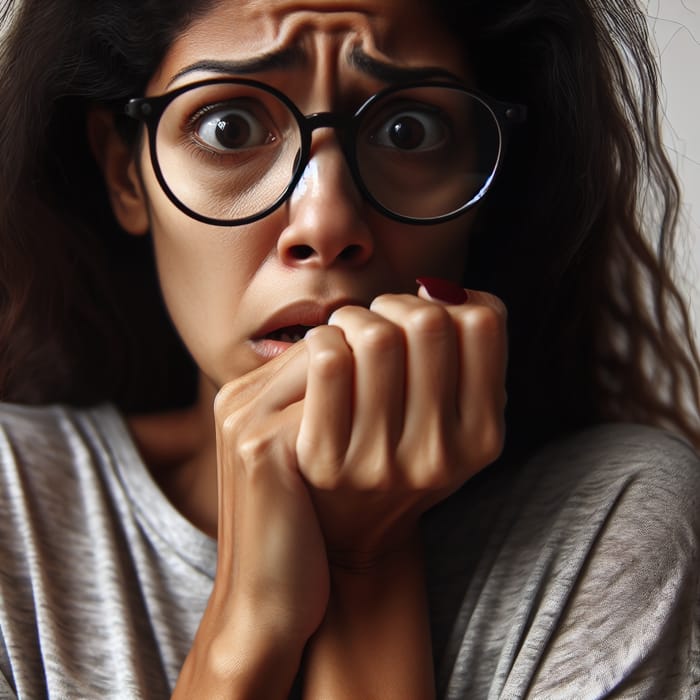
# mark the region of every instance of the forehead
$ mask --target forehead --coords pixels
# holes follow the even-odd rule
[[[214,4],[211,10],[191,24],[174,42],[151,83],[153,89],[163,89],[173,77],[191,65],[208,60],[229,60],[241,63],[265,55],[294,57],[285,68],[311,71],[336,66],[359,46],[366,55],[392,65],[411,68],[439,67],[465,78],[464,53],[461,45],[438,20],[428,0],[223,0]]]

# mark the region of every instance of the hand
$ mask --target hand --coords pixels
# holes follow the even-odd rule
[[[295,449],[306,379],[306,354],[300,345],[221,389],[215,400],[218,473],[218,560],[213,592],[177,688],[186,698],[190,689],[198,697],[233,694],[237,697],[285,697],[299,664],[304,645],[321,622],[326,609],[329,592],[329,576],[324,543],[309,494],[297,468]]]
[[[309,485],[325,537],[331,563],[354,567],[369,566],[388,551],[402,547],[423,512],[446,497],[500,454],[504,436],[506,345],[505,310],[499,300],[485,293],[470,292],[467,304],[448,305],[432,300],[423,287],[418,295],[382,295],[368,309],[347,306],[335,312],[328,323],[307,333],[306,344],[309,357],[308,380],[296,450],[300,470]]]

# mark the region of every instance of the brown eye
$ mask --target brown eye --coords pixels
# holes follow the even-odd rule
[[[388,135],[394,145],[399,148],[412,150],[421,146],[425,138],[426,132],[425,128],[421,121],[411,116],[404,116],[394,122],[388,130]]]
[[[442,146],[449,135],[449,130],[438,113],[426,110],[413,109],[399,112],[392,115],[381,124],[373,133],[370,138],[371,142],[377,145],[400,150],[411,151],[429,150]]]
[[[250,110],[228,107],[222,107],[210,111],[202,117],[196,127],[195,132],[197,138],[207,146],[218,151],[233,151],[260,146],[271,142],[274,138],[270,132]]]

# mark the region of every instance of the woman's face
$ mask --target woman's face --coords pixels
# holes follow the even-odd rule
[[[358,192],[332,128],[314,130],[310,162],[290,199],[267,217],[244,226],[213,226],[194,220],[176,208],[159,187],[145,146],[140,155],[140,199],[155,246],[158,273],[167,307],[175,325],[201,370],[217,387],[253,369],[286,349],[296,327],[323,324],[334,309],[347,304],[369,305],[373,298],[384,292],[415,293],[419,276],[437,276],[459,281],[464,267],[469,216],[438,225],[419,226],[392,221],[375,210]],[[149,85],[146,94],[154,95],[210,77],[246,77],[265,82],[287,94],[304,114],[327,111],[355,111],[369,96],[402,77],[407,69],[445,69],[466,82],[468,78],[459,45],[431,16],[428,3],[411,0],[242,0],[220,3],[175,41]],[[350,60],[358,49],[371,60]],[[125,224],[135,233],[142,233],[144,226]],[[257,60],[272,55],[284,60]]]

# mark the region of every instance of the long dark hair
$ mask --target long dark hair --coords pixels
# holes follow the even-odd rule
[[[660,140],[657,108],[658,78],[643,17],[633,0],[448,0],[434,4],[461,38],[481,89],[495,97],[528,105],[528,121],[511,143],[506,165],[481,210],[465,271],[465,285],[495,292],[509,308],[508,449],[524,451],[560,434],[604,420],[635,421],[671,427],[700,445],[698,381],[699,362],[683,301],[671,279],[672,253],[678,206],[678,187]],[[11,21],[13,3],[6,5],[7,36],[0,61],[0,387],[3,399],[30,403],[114,401],[126,411],[156,410],[193,400],[195,369],[168,321],[159,293],[148,240],[126,236],[117,229],[85,138],[85,112],[91,102],[111,103],[140,93],[176,35],[212,1],[149,0],[135,4],[113,0],[23,0]]]
[[[524,446],[537,444],[553,436],[603,420],[630,421],[666,426],[682,433],[700,447],[699,360],[686,304],[673,281],[673,241],[678,224],[679,188],[661,141],[659,121],[658,71],[650,48],[647,21],[634,0],[508,0],[498,3],[476,0],[453,7],[451,20],[468,31],[469,56],[485,91],[524,102],[529,108],[526,136],[515,141],[508,168],[482,212],[484,224],[469,258],[467,281],[502,296],[510,312],[511,351],[509,385],[510,440]]]
[[[195,368],[169,322],[159,293],[149,241],[124,235],[111,216],[100,173],[90,153],[86,135],[86,111],[92,103],[112,103],[141,93],[173,38],[212,2],[186,2],[179,0],[145,0],[135,3],[106,0],[28,0],[5,5],[4,21],[9,24],[0,62],[0,234],[0,395],[6,400],[30,403],[65,402],[82,406],[111,399],[126,411],[148,411],[192,402],[196,379]]]

